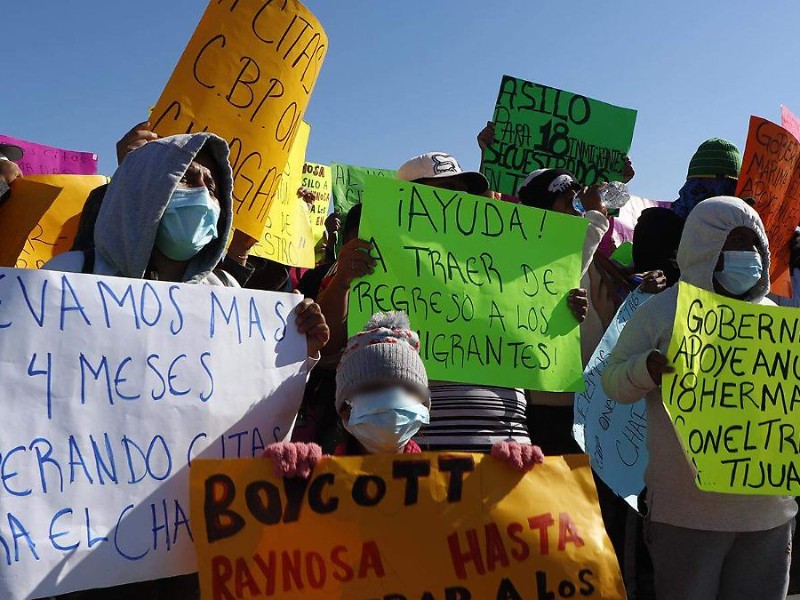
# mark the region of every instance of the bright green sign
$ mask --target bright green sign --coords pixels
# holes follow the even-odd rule
[[[354,282],[351,288],[348,323],[351,334],[360,330],[373,313],[400,309],[409,315],[413,328],[420,332],[421,354],[431,380],[555,391],[577,391],[583,388],[579,327],[567,304],[569,290],[579,287],[583,245],[588,223],[583,219],[480,197],[389,179],[367,177],[359,237],[372,242],[378,263],[375,274]]]
[[[800,354],[800,313],[797,309],[758,305],[726,298],[681,282],[679,286],[677,309],[668,357],[676,372],[663,378],[662,389],[665,405],[688,455],[698,472],[696,483],[701,490],[725,493],[800,496]]]
[[[344,218],[353,206],[362,202],[365,177],[372,176],[395,178],[396,171],[384,169],[356,167],[334,163],[331,165],[332,179],[332,191],[335,210],[339,211]]]
[[[561,168],[569,170],[585,185],[612,180],[622,180],[622,170],[631,145],[637,111],[615,106],[583,96],[508,76],[503,76],[493,118],[496,141],[485,150],[483,156],[482,171],[489,181],[490,189],[514,196],[525,177],[534,170],[545,168]]]

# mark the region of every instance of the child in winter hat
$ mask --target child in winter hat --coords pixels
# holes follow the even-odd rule
[[[361,332],[353,336],[348,342],[337,371],[336,407],[345,429],[359,443],[355,448],[350,439],[348,455],[359,446],[369,453],[419,452],[419,448],[410,441],[423,424],[429,424],[430,397],[426,370],[419,354],[420,343],[417,334],[411,329],[407,314],[400,312],[374,314]]]
[[[423,424],[429,424],[430,397],[427,374],[419,353],[420,345],[418,336],[411,328],[407,315],[402,312],[376,313],[361,331],[349,340],[337,371],[336,407],[346,433],[344,443],[337,448],[336,455],[351,455],[393,453],[417,454],[422,451],[412,439]],[[274,459],[276,475],[308,477],[314,465],[323,456],[317,444],[279,443],[268,446],[264,456]],[[492,454],[520,470],[526,470],[544,461],[541,451],[538,447],[502,442],[492,449]]]

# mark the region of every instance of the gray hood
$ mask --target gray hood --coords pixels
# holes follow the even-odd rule
[[[130,153],[113,176],[102,204],[95,227],[94,238],[96,250],[113,271],[106,274],[142,279],[147,269],[154,246],[159,223],[173,193],[191,163],[206,143],[220,167],[217,195],[221,208],[218,229],[218,236],[190,260],[183,281],[201,281],[215,268],[224,256],[232,221],[232,171],[228,160],[229,150],[225,141],[211,133],[177,135],[154,140]]]
[[[759,282],[744,299],[751,302],[759,302],[769,293],[770,285],[769,279],[770,263],[769,246],[762,221],[757,213],[740,198],[721,196],[701,201],[689,214],[683,232],[678,252],[677,259],[681,274],[681,280],[700,288],[714,292],[713,273],[723,247],[730,232],[737,227],[745,227],[754,231],[758,237],[763,267],[762,276]]]

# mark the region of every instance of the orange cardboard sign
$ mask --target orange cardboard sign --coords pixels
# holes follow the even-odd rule
[[[751,197],[756,201],[755,208],[763,221],[770,244],[771,263],[770,268],[770,277],[773,293],[785,297],[792,297],[790,265],[790,242],[800,221],[800,142],[784,128],[762,118],[751,116],[747,141],[737,188],[737,196],[744,198]]]

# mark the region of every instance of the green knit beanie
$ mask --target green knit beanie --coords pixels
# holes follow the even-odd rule
[[[687,175],[687,179],[701,177],[715,177],[720,176],[738,180],[742,159],[736,145],[726,140],[718,138],[712,138],[702,143],[690,161]]]

